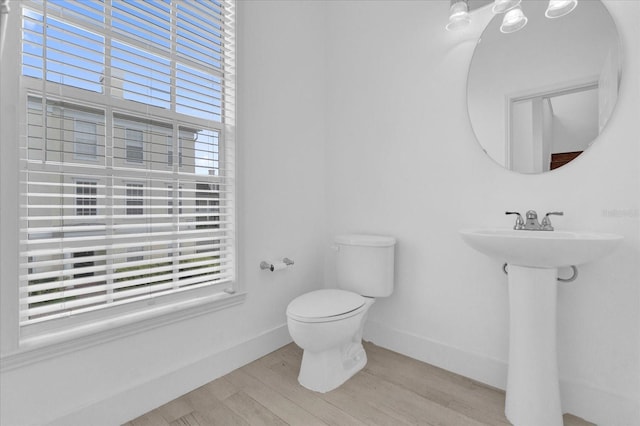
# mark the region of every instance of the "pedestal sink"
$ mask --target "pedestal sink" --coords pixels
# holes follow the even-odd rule
[[[460,234],[465,242],[474,249],[508,264],[508,280],[510,312],[509,340],[509,360],[505,410],[506,417],[516,426],[563,426],[559,388],[556,345],[556,315],[558,267],[577,265],[597,260],[613,251],[624,238],[614,234],[587,232],[537,231],[485,228],[460,230]]]

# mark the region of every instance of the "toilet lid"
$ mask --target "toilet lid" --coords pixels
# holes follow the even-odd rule
[[[366,299],[360,295],[349,291],[334,289],[325,289],[310,292],[302,295],[293,300],[287,307],[287,316],[303,319],[315,319],[339,316],[352,311],[356,310],[365,304]]]

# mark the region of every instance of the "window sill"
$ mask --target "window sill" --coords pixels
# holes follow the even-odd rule
[[[8,371],[26,366],[38,362],[142,332],[244,303],[247,293],[223,294],[218,294],[208,297],[172,305],[164,306],[160,311],[150,311],[139,314],[140,318],[133,322],[130,317],[108,320],[50,335],[34,337],[22,343],[20,349],[13,353],[5,355],[0,359],[0,372]]]

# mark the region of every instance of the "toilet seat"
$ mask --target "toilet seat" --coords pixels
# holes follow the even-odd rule
[[[289,303],[286,313],[287,317],[293,320],[309,323],[338,321],[356,315],[366,308],[366,298],[358,294],[349,291],[334,289],[324,289],[307,293],[300,296]]]

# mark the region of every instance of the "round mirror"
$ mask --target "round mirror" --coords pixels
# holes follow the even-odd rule
[[[476,46],[470,66],[467,85],[468,111],[475,135],[486,153],[494,160],[507,169],[523,173],[540,173],[560,167],[578,156],[591,145],[604,128],[614,109],[617,100],[621,66],[620,44],[614,21],[600,0],[580,0],[571,12],[561,17],[547,18],[545,14],[549,1],[523,0],[519,6],[527,19],[526,26],[509,34],[500,31],[506,14],[497,14],[489,22]]]

